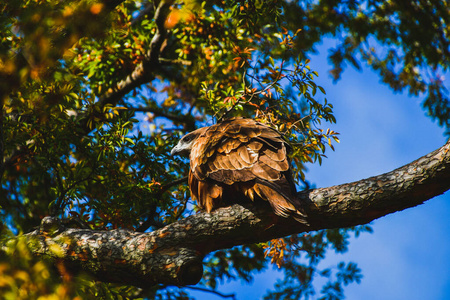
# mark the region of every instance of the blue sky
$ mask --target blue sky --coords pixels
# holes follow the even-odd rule
[[[390,171],[414,160],[442,146],[445,142],[444,130],[428,117],[421,107],[422,98],[409,97],[405,94],[395,94],[386,86],[380,83],[379,77],[375,73],[364,67],[361,73],[349,67],[345,70],[341,80],[334,84],[328,74],[329,66],[326,57],[328,47],[333,46],[333,41],[328,41],[326,45],[319,47],[320,53],[311,58],[311,68],[319,72],[317,83],[325,88],[329,102],[333,103],[337,123],[330,127],[340,133],[341,143],[336,145],[335,152],[327,151],[328,158],[324,160],[322,165],[309,165],[306,177],[318,187],[325,187],[358,180]],[[428,200],[425,204],[386,216],[372,222],[373,234],[366,233],[351,241],[348,252],[343,255],[329,254],[323,263],[323,267],[335,265],[341,261],[355,261],[361,269],[364,276],[360,284],[352,284],[345,288],[346,299],[385,300],[413,299],[427,300],[450,299],[450,192],[441,196]],[[241,282],[230,282],[219,287],[220,291],[226,293],[236,293],[237,299],[260,299],[268,289],[272,288],[278,275],[274,270],[257,275],[253,284],[248,285]],[[222,299],[209,293],[190,293],[198,299]]]
[[[334,153],[329,152],[328,157],[321,166],[313,165],[306,176],[320,187],[328,186],[357,180],[390,171],[414,160],[442,146],[447,139],[443,134],[444,130],[429,118],[422,109],[420,104],[422,99],[409,97],[403,94],[395,94],[388,88],[380,83],[378,76],[368,69],[358,72],[350,68],[346,70],[341,81],[333,85],[327,74],[328,67],[323,56],[319,54],[312,62],[322,76],[319,81],[325,88],[330,101],[334,104],[338,124],[332,128],[341,133],[341,142]],[[351,285],[346,290],[347,299],[450,299],[450,224],[448,217],[450,213],[450,192],[428,201],[423,205],[386,216],[372,222],[374,234],[364,234],[351,242],[349,252],[341,257],[329,257],[330,264],[335,263],[343,258],[355,261],[363,271],[364,277],[360,285]]]

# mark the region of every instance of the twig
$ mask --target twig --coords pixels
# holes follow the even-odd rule
[[[178,220],[184,212],[186,209],[188,201],[188,198],[185,196],[182,202],[183,203],[181,209],[177,211],[177,213],[173,216],[174,220]]]
[[[157,228],[161,228],[168,224],[166,224],[156,221],[153,217],[156,207],[153,207],[153,208],[149,214],[150,216],[135,230],[138,232],[143,232],[147,230],[150,226],[153,226]],[[167,184],[162,186],[160,190],[158,191],[157,195],[160,195],[169,189],[173,186],[180,184],[186,181],[187,181],[187,176],[173,181]],[[187,199],[185,199],[181,213],[180,213],[176,215],[176,219],[179,219],[178,218],[185,209],[187,205]]]
[[[169,189],[173,186],[178,185],[187,181],[188,177],[186,176],[179,179],[177,179],[167,184],[162,186],[160,192],[159,190],[159,194],[161,194]]]
[[[156,211],[156,205],[152,205],[150,210],[148,214],[146,214],[150,216],[135,230],[138,232],[145,232],[148,228],[152,226],[156,228],[157,229],[159,229],[167,225],[154,219]]]
[[[230,298],[234,300],[236,300],[237,299],[235,294],[224,294],[215,290],[213,290],[201,287],[190,286],[186,287],[183,287],[188,289],[195,290],[210,293],[214,294],[223,298]]]
[[[231,107],[227,109],[223,115],[221,117],[217,119],[217,123],[219,123],[233,110],[237,105],[243,103],[240,101],[236,101]],[[246,94],[246,90],[247,88],[245,78],[247,75],[247,67],[244,71],[243,77],[242,82],[243,80],[244,94],[244,95],[240,97],[244,97]],[[213,116],[215,117],[217,113]],[[247,102],[249,102],[248,100]],[[245,102],[244,103],[245,105]]]
[[[181,65],[188,66],[192,65],[192,61],[180,59],[173,59],[159,58],[159,62],[161,63],[168,64],[176,64]]]
[[[63,212],[63,209],[65,205],[64,200],[65,199],[67,194],[71,189],[79,184],[84,181],[86,181],[93,175],[96,168],[96,166],[94,166],[86,177],[75,181],[63,190],[56,200],[54,205],[52,209],[51,215],[54,216],[59,212]],[[59,176],[59,174],[58,170],[57,172],[57,176]],[[62,187],[62,181],[61,183],[61,189]],[[59,181],[61,179],[58,177]]]
[[[273,87],[277,82],[281,80],[283,76],[282,76],[284,61],[281,62],[280,70],[277,77],[271,83],[261,90],[249,93],[247,93],[247,87],[245,83],[245,76],[247,76],[247,69],[245,70],[243,75],[244,85],[244,92],[241,98],[243,98],[247,96],[251,96],[248,100],[242,101],[237,101],[229,108],[225,111],[221,117],[217,119],[218,123],[224,119],[238,104],[244,104],[250,103],[255,96],[263,93],[267,91]],[[253,76],[249,75],[250,78],[255,79]],[[258,81],[257,79],[258,83],[261,83]]]
[[[159,117],[163,117],[168,119],[174,121],[184,124],[187,130],[191,130],[195,129],[195,120],[190,114],[184,115],[180,113],[181,114],[175,114],[168,112],[167,112],[162,109],[158,107],[152,107],[148,106],[150,107],[136,107],[138,108],[129,107],[127,108],[132,109],[137,112],[150,112],[154,114]]]

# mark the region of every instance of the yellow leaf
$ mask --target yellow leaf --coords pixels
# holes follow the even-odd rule
[[[19,270],[14,273],[14,277],[17,279],[19,279],[25,282],[26,282],[30,281],[29,274],[26,272],[22,270]]]

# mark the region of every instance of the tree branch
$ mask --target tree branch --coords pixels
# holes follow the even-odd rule
[[[176,113],[169,112],[159,107],[155,106],[149,106],[145,107],[137,107],[135,108],[129,107],[129,109],[132,109],[137,112],[148,112],[152,113],[156,116],[159,117],[163,117],[174,122],[179,123],[185,125],[186,130],[191,130],[189,131],[195,130],[195,118],[191,116],[193,115],[188,114]]]
[[[157,28],[156,32],[151,41],[147,52],[143,61],[135,67],[131,74],[117,84],[115,88],[110,88],[104,95],[100,97],[96,105],[103,107],[108,104],[117,105],[123,97],[134,89],[139,87],[143,84],[150,82],[155,78],[155,71],[160,68],[159,59],[162,46],[167,36],[168,31],[164,26],[165,21],[170,11],[170,6],[173,4],[174,0],[162,0],[156,9],[154,17]],[[92,131],[87,125],[87,120],[82,123],[82,127],[86,133]]]
[[[165,21],[170,11],[170,7],[174,1],[172,0],[162,0],[159,4],[154,14],[155,22],[157,26],[157,30],[150,43],[149,49],[146,54],[144,61],[139,64],[127,78],[118,83],[116,88],[110,90],[100,98],[99,103],[103,106],[107,104],[117,104],[120,99],[135,88],[139,87],[141,85],[154,79],[154,72],[159,66],[159,58],[161,47],[167,36],[167,30],[164,26]]]
[[[142,286],[159,284],[183,286],[197,283],[202,278],[202,260],[206,254],[219,249],[229,248],[233,246],[264,241],[297,233],[330,228],[353,226],[366,223],[385,215],[421,204],[425,201],[443,193],[450,188],[450,141],[441,148],[409,164],[388,173],[351,183],[299,192],[298,196],[306,205],[309,225],[302,224],[292,219],[276,218],[267,202],[251,203],[221,208],[211,213],[201,213],[191,216],[150,233],[139,233],[122,230],[98,231],[79,229],[67,229],[62,226],[59,220],[49,217],[44,218],[40,229],[26,235],[33,253],[65,262],[74,269],[82,269],[90,273],[99,280]]]
[[[4,134],[3,123],[4,115],[3,111],[4,101],[3,96],[2,98],[0,94],[0,181],[3,177],[3,174],[5,169],[4,146]]]
[[[139,64],[127,78],[118,83],[116,87],[107,91],[99,100],[96,104],[102,107],[108,104],[116,105],[123,97],[134,89],[154,79],[155,70],[159,67],[159,58],[161,47],[167,36],[167,31],[164,26],[165,21],[170,11],[170,7],[175,0],[161,0],[155,12],[154,16],[157,26],[157,30],[151,42],[145,58],[143,62]],[[0,176],[7,169],[11,168],[15,162],[15,158],[25,152],[23,149],[20,149],[8,157],[4,157],[4,149],[0,148]],[[84,134],[88,134],[93,128],[88,125],[88,120],[84,113],[80,113],[78,117],[80,121],[79,126]],[[115,7],[123,2],[123,0],[103,0],[102,2],[106,8],[105,13],[112,11]],[[0,95],[0,102],[4,102],[4,95],[8,95],[13,89],[14,84],[9,84],[8,91]],[[192,123],[186,122],[187,126],[192,126]],[[3,110],[0,118],[4,119]],[[145,13],[148,13],[152,10],[149,8]],[[67,45],[71,47],[72,43]],[[61,49],[61,53],[65,52]]]

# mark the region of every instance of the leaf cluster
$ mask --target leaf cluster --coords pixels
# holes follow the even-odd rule
[[[284,278],[276,282],[274,290],[267,293],[263,299],[308,299],[318,294],[313,284],[314,280],[325,280],[326,282],[320,291],[320,295],[318,299],[344,299],[343,287],[353,282],[359,283],[362,278],[361,271],[354,262],[341,262],[334,266],[321,269],[321,262],[329,251],[332,250],[336,253],[345,253],[348,249],[350,234],[353,233],[356,237],[363,232],[372,232],[371,226],[360,226],[358,227],[323,230],[309,234],[299,235],[294,235],[281,241],[277,240],[270,241],[266,248],[271,249],[265,253],[276,261],[280,271],[284,273]],[[271,244],[275,244],[275,247],[270,248]],[[278,251],[272,251],[273,248],[278,249]]]

